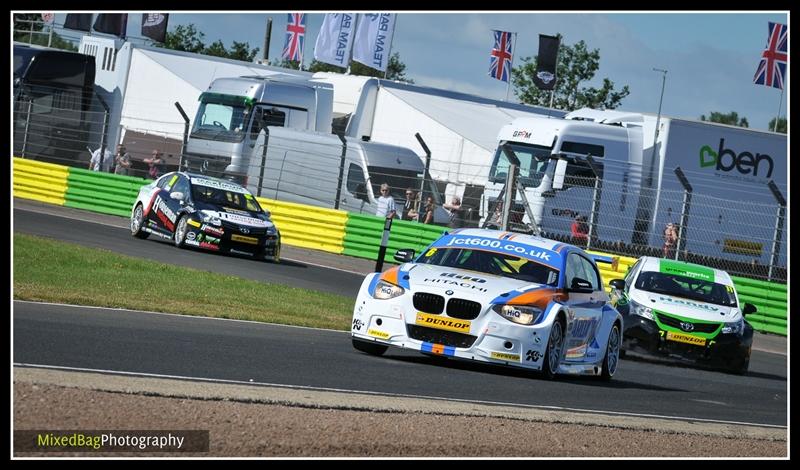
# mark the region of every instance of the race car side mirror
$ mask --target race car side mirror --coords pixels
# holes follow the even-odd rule
[[[614,279],[610,281],[609,285],[613,288],[619,290],[624,290],[625,288],[625,281],[621,279]]]
[[[577,277],[573,278],[570,286],[569,291],[574,292],[585,293],[589,293],[593,292],[593,288],[591,283],[581,278]]]
[[[755,305],[749,303],[745,303],[742,311],[744,316],[756,313],[757,309]]]
[[[399,250],[395,253],[394,258],[397,261],[402,263],[411,262],[415,255],[415,250],[411,249],[402,249],[404,250]]]
[[[178,201],[183,202],[184,200],[184,193],[180,192],[172,192],[170,195],[171,198]]]

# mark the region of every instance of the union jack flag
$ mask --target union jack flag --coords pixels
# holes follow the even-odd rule
[[[512,47],[511,32],[493,30],[494,38],[494,47],[491,52],[490,57],[490,64],[489,75],[494,78],[502,81],[509,82],[512,63]]]
[[[754,83],[777,88],[783,89],[788,57],[787,49],[788,35],[788,29],[787,25],[769,22],[769,32],[768,41],[757,70],[754,77]]]
[[[305,32],[305,14],[293,13],[289,13],[288,18],[285,44],[282,54],[282,58],[292,61],[302,61]]]

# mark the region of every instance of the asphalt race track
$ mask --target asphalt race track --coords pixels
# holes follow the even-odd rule
[[[623,360],[615,378],[608,383],[588,378],[567,377],[549,382],[532,373],[490,367],[390,349],[384,357],[373,357],[353,350],[348,333],[284,326],[118,310],[32,303],[14,301],[14,363],[93,369],[263,383],[525,405],[781,426],[787,426],[787,356],[753,350],[748,376],[741,376],[632,359]],[[238,258],[177,249],[166,242],[133,239],[125,229],[15,209],[13,230],[106,249],[125,254],[248,278],[355,296],[362,277],[336,270],[290,262],[276,265]]]

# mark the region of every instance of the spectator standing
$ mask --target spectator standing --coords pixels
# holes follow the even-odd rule
[[[420,221],[425,224],[433,224],[434,216],[435,204],[432,196],[428,196],[420,214]]]
[[[106,148],[104,154],[104,158],[101,158],[101,148],[99,148],[92,153],[88,168],[93,171],[111,172],[111,167],[114,161],[114,156],[111,151]]]
[[[443,204],[443,208],[450,212],[449,228],[459,228],[463,227],[463,211],[460,198],[454,195],[449,204]]]
[[[376,216],[390,218],[396,217],[396,207],[395,202],[390,193],[390,189],[388,183],[383,183],[380,187],[380,195],[377,199],[377,205]]]
[[[156,179],[162,175],[164,171],[164,161],[161,152],[156,149],[152,153],[150,158],[145,158],[143,161],[149,165],[148,176],[152,179]]]
[[[678,238],[678,234],[677,225],[673,223],[668,223],[665,228],[663,233],[664,243],[662,250],[664,258],[670,259],[674,259]]]
[[[129,175],[131,166],[132,166],[130,154],[127,151],[124,145],[121,144],[117,146],[117,152],[114,160],[116,165],[115,174],[122,175]]]
[[[575,218],[571,226],[572,243],[579,246],[586,246],[588,239],[589,228],[585,216],[579,214]]]
[[[411,188],[407,188],[405,192],[406,198],[404,205],[403,204],[401,219],[404,220],[417,220],[419,215],[417,211],[417,194],[415,190]]]

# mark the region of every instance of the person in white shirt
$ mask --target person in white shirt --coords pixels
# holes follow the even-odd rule
[[[93,152],[89,164],[89,169],[93,171],[101,171],[101,148],[99,148]],[[107,147],[105,150],[105,155],[102,162],[102,172],[110,172],[111,168],[114,163],[114,156],[110,150]]]
[[[394,199],[391,196],[389,192],[389,187],[387,183],[381,184],[380,191],[381,195],[377,199],[377,207],[376,216],[391,218],[395,217],[396,213],[396,207]]]

